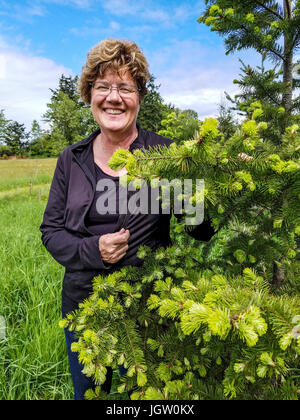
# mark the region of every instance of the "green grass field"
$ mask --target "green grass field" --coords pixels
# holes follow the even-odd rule
[[[59,329],[61,284],[63,269],[52,258],[43,247],[39,230],[56,161],[54,158],[44,160],[0,161],[0,257],[1,261],[0,272],[0,316],[4,318],[6,324],[5,339],[2,334],[0,345],[0,400],[59,400],[72,399],[73,392],[68,367],[63,331]]]
[[[32,160],[0,160],[0,314],[0,400],[73,400],[73,388],[69,371],[64,335],[58,324],[61,317],[61,289],[64,270],[51,256],[42,245],[39,229],[48,197],[50,185],[56,164],[56,159]],[[115,371],[111,395],[119,399],[124,399],[116,391],[119,373]],[[3,320],[5,320],[6,327],[3,331]]]
[[[26,159],[4,160],[0,160],[0,193],[4,193],[8,191],[15,190],[19,191],[24,188],[29,192],[30,186],[43,185],[51,182],[56,163],[56,159],[52,159]]]
[[[60,316],[60,298],[63,269],[52,258],[43,247],[39,230],[56,162],[56,158],[43,160],[22,160],[0,161],[0,257],[1,261],[0,272],[0,315],[6,320],[6,337],[0,341],[0,400],[54,400],[71,399],[73,391],[69,373],[63,331],[58,328]]]

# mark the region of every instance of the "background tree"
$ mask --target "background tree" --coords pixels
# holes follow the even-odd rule
[[[80,100],[80,97],[77,88],[78,83],[79,79],[77,75],[73,78],[72,76],[66,76],[62,74],[59,80],[58,88],[54,89],[49,89],[52,93],[51,101],[59,99],[58,98],[58,96],[59,92],[63,92],[65,94],[73,101],[77,103],[82,107],[84,103]]]
[[[29,134],[26,130],[25,124],[21,124],[15,121],[9,121],[6,125],[3,135],[3,140],[4,144],[8,147],[13,155],[21,156],[26,154],[28,151],[28,144]]]
[[[190,139],[194,137],[195,133],[199,128],[199,123],[198,116],[196,112],[192,110],[186,110],[182,111],[177,108],[165,110],[165,118],[161,121],[162,129],[158,131],[158,134],[171,139],[178,143]]]
[[[4,110],[0,110],[0,144],[5,142],[5,130],[7,125],[10,121],[11,120],[7,120],[4,113]]]
[[[13,155],[13,154],[10,148],[6,145],[0,145],[0,158],[1,156],[4,160],[5,159],[9,156]]]
[[[228,100],[223,99],[219,105],[218,112],[217,121],[218,119],[218,127],[219,131],[223,133],[225,139],[227,139],[231,137],[237,129],[238,125],[237,117],[235,111],[240,108],[237,108],[231,105],[229,105],[232,101],[234,104],[234,100],[231,99],[227,93],[226,96]]]
[[[28,149],[31,157],[32,156],[41,156],[45,154],[45,133],[43,129],[41,128],[39,123],[35,120],[32,123],[32,124],[29,136],[29,140]]]
[[[159,92],[159,85],[155,85],[155,77],[151,74],[151,78],[147,85],[147,90],[148,92],[145,96],[142,102],[138,116],[137,123],[144,129],[153,132],[157,132],[162,128],[161,121],[163,118],[166,107],[161,96]]]
[[[293,95],[293,91],[296,86],[293,77],[293,71],[294,57],[295,53],[300,46],[300,5],[299,1],[285,0],[282,2],[271,0],[250,0],[246,2],[238,0],[234,2],[227,0],[206,0],[207,7],[205,11],[198,21],[202,22],[211,27],[211,30],[217,32],[225,38],[226,54],[243,49],[253,48],[260,54],[264,54],[266,58],[281,66],[282,72],[282,80],[285,88],[282,94],[281,105],[287,113],[292,113],[294,106]]]
[[[47,145],[47,150],[55,155],[59,154],[66,146],[73,144],[81,140],[98,128],[93,118],[90,108],[82,101],[77,93],[77,77],[73,78],[62,75],[59,82],[59,88],[52,91],[51,102],[47,106],[47,110],[42,119],[49,125],[50,131],[47,135],[46,141]]]

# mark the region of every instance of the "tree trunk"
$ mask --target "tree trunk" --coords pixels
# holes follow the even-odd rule
[[[282,128],[282,133],[284,132],[286,127],[289,123],[289,119],[288,116],[291,111],[292,105],[293,83],[293,38],[289,33],[284,33],[284,51],[283,74],[283,81],[285,85],[286,89],[283,95],[282,100],[282,104],[286,111],[287,118],[285,118],[285,122]],[[273,285],[275,289],[278,289],[285,280],[285,273],[282,267],[278,267],[278,266],[274,261],[273,266]],[[284,18],[289,21],[292,17],[291,0],[283,0],[284,4]]]
[[[291,53],[287,53],[289,54],[285,54],[285,59],[283,67],[283,81],[286,87],[286,90],[283,95],[283,106],[287,112],[290,112],[292,107],[292,103],[293,81],[293,54]],[[286,45],[286,41],[285,39],[285,43]]]
[[[272,283],[274,288],[277,289],[281,286],[285,279],[285,273],[282,267],[278,267],[278,266],[275,261],[273,264],[273,279]]]
[[[284,36],[284,52],[283,75],[283,81],[286,87],[286,91],[283,95],[283,106],[287,112],[290,112],[292,107],[293,78],[293,50],[292,46],[293,42],[293,38],[289,34],[285,33]],[[291,0],[284,0],[284,17],[288,20],[292,18],[291,11]]]

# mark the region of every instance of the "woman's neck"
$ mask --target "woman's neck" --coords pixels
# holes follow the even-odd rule
[[[138,135],[138,131],[136,126],[129,132],[121,133],[117,133],[101,131],[100,135],[96,139],[96,149],[101,150],[107,156],[112,156],[115,151],[119,148],[125,149],[129,149],[131,143],[135,140]]]
[[[135,126],[131,133],[124,134],[123,136],[118,133],[115,135],[109,133],[109,135],[103,131],[98,135],[94,141],[93,146],[94,162],[107,174],[113,176],[120,176],[126,174],[127,170],[124,168],[119,171],[112,171],[108,165],[108,162],[111,157],[118,148],[129,149],[131,143],[134,141],[138,134],[138,130]]]

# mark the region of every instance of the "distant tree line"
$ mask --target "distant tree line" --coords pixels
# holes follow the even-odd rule
[[[42,120],[48,128],[42,128],[38,121],[34,120],[30,130],[26,129],[25,125],[15,121],[9,120],[5,117],[4,110],[0,110],[0,157],[5,158],[13,155],[35,157],[56,157],[67,146],[73,144],[86,137],[98,128],[97,124],[94,120],[89,106],[84,103],[77,92],[78,76],[73,77],[61,75],[57,89],[51,89],[51,98],[46,111],[42,116]],[[159,86],[155,84],[155,79],[153,75],[147,85],[148,92],[142,103],[138,118],[138,124],[144,129],[155,132],[178,141],[183,141],[192,137],[199,126],[198,114],[192,110],[180,110],[173,105],[165,103],[159,92]]]

